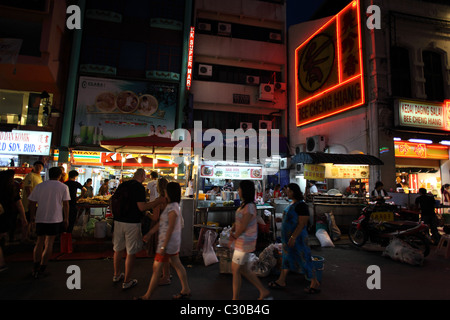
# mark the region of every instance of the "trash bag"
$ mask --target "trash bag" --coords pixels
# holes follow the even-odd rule
[[[321,247],[334,247],[334,245],[330,237],[326,231],[325,229],[318,229],[315,234],[321,245]]]
[[[412,247],[404,241],[398,238],[394,238],[389,244],[386,248],[382,255],[389,257],[394,260],[406,263],[413,265],[417,265],[421,266],[424,260],[424,256],[421,251]]]
[[[251,266],[251,270],[259,277],[265,277],[269,275],[274,267],[279,263],[277,258],[281,249],[281,244],[271,244],[262,251],[257,259],[253,259],[253,262]]]
[[[205,265],[205,266],[209,266],[210,265],[218,262],[218,259],[214,250],[213,246],[217,237],[217,233],[213,231],[209,230],[205,232],[205,237],[203,249],[203,253],[202,253]]]

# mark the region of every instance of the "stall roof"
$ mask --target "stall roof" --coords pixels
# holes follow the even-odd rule
[[[295,163],[316,164],[323,163],[346,164],[365,165],[382,165],[384,164],[381,160],[374,156],[363,154],[339,154],[318,152],[314,153],[310,153],[302,152],[292,157],[292,162]]]
[[[155,136],[146,136],[144,137],[126,138],[109,140],[105,140],[101,141],[101,147],[113,152],[120,153],[140,153],[144,154],[146,153],[171,154],[173,147],[177,146],[181,141],[172,141],[171,138],[167,138]]]

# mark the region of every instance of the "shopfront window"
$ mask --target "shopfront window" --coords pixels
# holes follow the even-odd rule
[[[17,91],[0,90],[0,122],[3,123],[19,125],[34,125],[42,127],[46,125],[46,119],[51,110],[44,108],[52,105],[53,94],[49,94],[47,99],[41,93]]]

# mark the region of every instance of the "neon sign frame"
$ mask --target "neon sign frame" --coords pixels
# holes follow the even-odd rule
[[[295,82],[296,106],[296,125],[297,127],[306,125],[358,107],[365,103],[365,92],[363,70],[362,43],[360,8],[360,0],[354,0],[316,31],[295,50],[295,69],[296,73]],[[305,47],[314,37],[329,26],[334,22],[336,23],[337,53],[338,83],[328,88],[318,92],[311,96],[299,101],[299,81],[298,77],[299,65],[299,58],[298,51]],[[358,39],[357,43],[358,47],[359,63],[359,73],[352,77],[343,81],[343,68],[341,58],[342,45],[341,44],[340,18],[350,7],[354,7],[357,6],[356,10],[357,14],[357,21]],[[326,94],[337,90],[347,84],[354,82],[359,82],[361,92],[361,96],[359,101],[353,104],[341,107],[334,111],[313,116],[305,121],[300,121],[299,116],[299,112],[306,103],[316,100],[318,100]]]

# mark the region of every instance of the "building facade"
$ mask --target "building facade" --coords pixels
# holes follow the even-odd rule
[[[362,1],[343,1],[325,2],[322,9],[315,16],[314,20],[294,26],[289,29],[289,46],[298,50],[289,50],[290,82],[298,85],[296,92],[291,91],[289,95],[290,113],[290,139],[294,154],[300,151],[312,151],[349,154],[366,154],[375,156],[382,160],[384,165],[370,167],[370,185],[368,189],[372,190],[376,181],[382,181],[387,190],[403,189],[416,193],[419,187],[425,187],[428,191],[440,196],[440,186],[448,182],[448,147],[444,144],[449,130],[447,121],[448,107],[446,100],[450,98],[448,54],[450,6],[441,1]],[[313,57],[318,64],[308,65],[306,46],[325,44],[332,32],[336,33],[334,64],[327,69],[326,62],[317,61],[320,55]],[[381,28],[369,28],[367,22],[375,11],[366,12],[371,4],[380,9],[377,17]],[[327,186],[343,191],[351,179],[340,179]],[[349,61],[350,50],[359,50],[360,59]],[[303,84],[295,78],[299,76],[309,76],[309,83]],[[300,69],[305,65],[309,67],[309,74],[303,75]],[[347,71],[361,70],[350,74],[353,78],[346,78]],[[319,89],[307,86],[317,84]]]
[[[1,117],[0,126],[2,132],[10,132],[14,130],[18,130],[27,134],[31,132],[27,139],[33,139],[42,133],[48,136],[42,140],[45,144],[34,143],[29,149],[20,138],[16,139],[10,135],[2,136],[2,143],[2,167],[13,163],[17,166],[26,163],[32,163],[41,156],[49,156],[51,146],[59,146],[61,126],[61,115],[64,110],[64,101],[68,68],[68,54],[70,47],[70,36],[65,27],[66,1],[43,0],[30,2],[20,1],[0,1],[0,113]],[[7,160],[11,158],[13,162]]]

